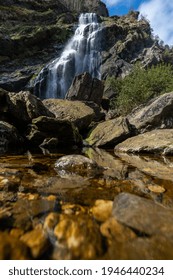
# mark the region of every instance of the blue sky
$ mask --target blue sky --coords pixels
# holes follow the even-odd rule
[[[164,43],[173,46],[173,0],[102,0],[107,6],[109,10],[110,15],[122,15],[128,13],[128,11],[132,9],[140,11],[142,15],[144,15],[149,21],[155,35],[158,35],[160,39],[164,41]]]

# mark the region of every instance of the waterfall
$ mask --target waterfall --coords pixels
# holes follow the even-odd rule
[[[56,59],[41,71],[36,81],[35,90],[36,88],[36,93],[41,99],[46,98],[58,98],[63,99],[65,96],[75,76],[80,74],[84,72],[88,72],[95,78],[101,79],[100,69],[101,61],[101,25],[98,21],[97,15],[94,13],[84,13],[80,15],[79,20],[78,26],[73,36],[68,43],[64,49],[60,57]]]

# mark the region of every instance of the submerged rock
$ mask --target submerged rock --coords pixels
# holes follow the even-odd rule
[[[91,218],[87,215],[79,215],[76,217],[68,215],[61,215],[60,221],[54,229],[54,233],[57,238],[58,242],[63,244],[67,247],[71,254],[73,259],[94,259],[99,256],[103,253],[102,243],[102,239],[98,224]]]
[[[112,214],[112,210],[113,202],[109,200],[96,200],[93,206],[90,210],[95,219],[101,222],[103,222],[107,220],[111,215]]]
[[[0,259],[3,260],[26,260],[30,259],[29,249],[28,248],[24,243],[13,236],[13,237],[9,234],[6,232],[0,232]]]
[[[88,158],[84,156],[80,155],[69,155],[61,157],[59,160],[56,161],[55,166],[55,170],[59,173],[57,174],[63,175],[67,174],[72,175],[74,174],[84,176],[95,176],[103,172],[103,168],[98,165],[95,161]]]
[[[138,153],[157,153],[166,155],[167,154],[173,154],[173,129],[159,129],[157,130],[153,130],[149,132],[135,136],[126,140],[123,142],[115,146],[115,152],[119,152]]]
[[[21,241],[27,245],[31,250],[32,255],[34,259],[36,258],[40,258],[43,254],[44,253],[45,253],[49,246],[50,245],[49,242],[48,238],[46,234],[42,228],[35,229],[26,233],[21,237]]]

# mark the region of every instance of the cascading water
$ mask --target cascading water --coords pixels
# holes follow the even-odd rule
[[[65,96],[75,76],[84,72],[89,72],[93,78],[101,78],[100,70],[101,60],[101,56],[100,52],[101,46],[101,24],[98,23],[98,19],[96,13],[86,13],[80,15],[79,20],[79,24],[73,36],[65,48],[60,57],[55,60],[50,64],[46,68],[47,75],[46,77],[46,81],[42,78],[44,77],[45,69],[41,71],[36,81],[36,94],[41,98],[58,98],[63,99]]]

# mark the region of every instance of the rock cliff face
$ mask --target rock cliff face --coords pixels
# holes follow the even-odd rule
[[[158,63],[164,61],[164,50],[153,37],[150,25],[148,21],[144,18],[138,20],[139,12],[131,12],[127,15],[119,17],[117,16],[104,19],[104,25],[102,33],[102,79],[104,79],[108,76],[124,76],[128,74],[132,67],[132,65],[138,61],[142,63],[144,67],[150,66]]]
[[[22,90],[32,90],[33,88],[35,79],[41,69],[61,54],[64,46],[73,33],[78,20],[79,13],[84,12],[96,12],[101,15],[100,19],[103,25],[101,44],[102,58],[102,79],[106,79],[107,76],[123,76],[129,73],[133,64],[137,61],[141,61],[145,67],[165,60],[164,54],[164,48],[160,46],[153,38],[149,23],[144,19],[138,20],[138,13],[132,12],[125,16],[103,17],[108,15],[106,7],[101,1],[95,0],[94,1],[88,0],[84,1],[76,0],[55,0],[40,1],[32,0],[0,0],[0,87],[8,91],[18,92]],[[173,61],[170,57],[165,58],[169,61]]]
[[[66,7],[72,11],[80,12],[94,12],[101,16],[108,16],[108,11],[105,4],[99,0],[85,0],[87,1],[79,0],[60,0],[60,2],[64,4]]]

